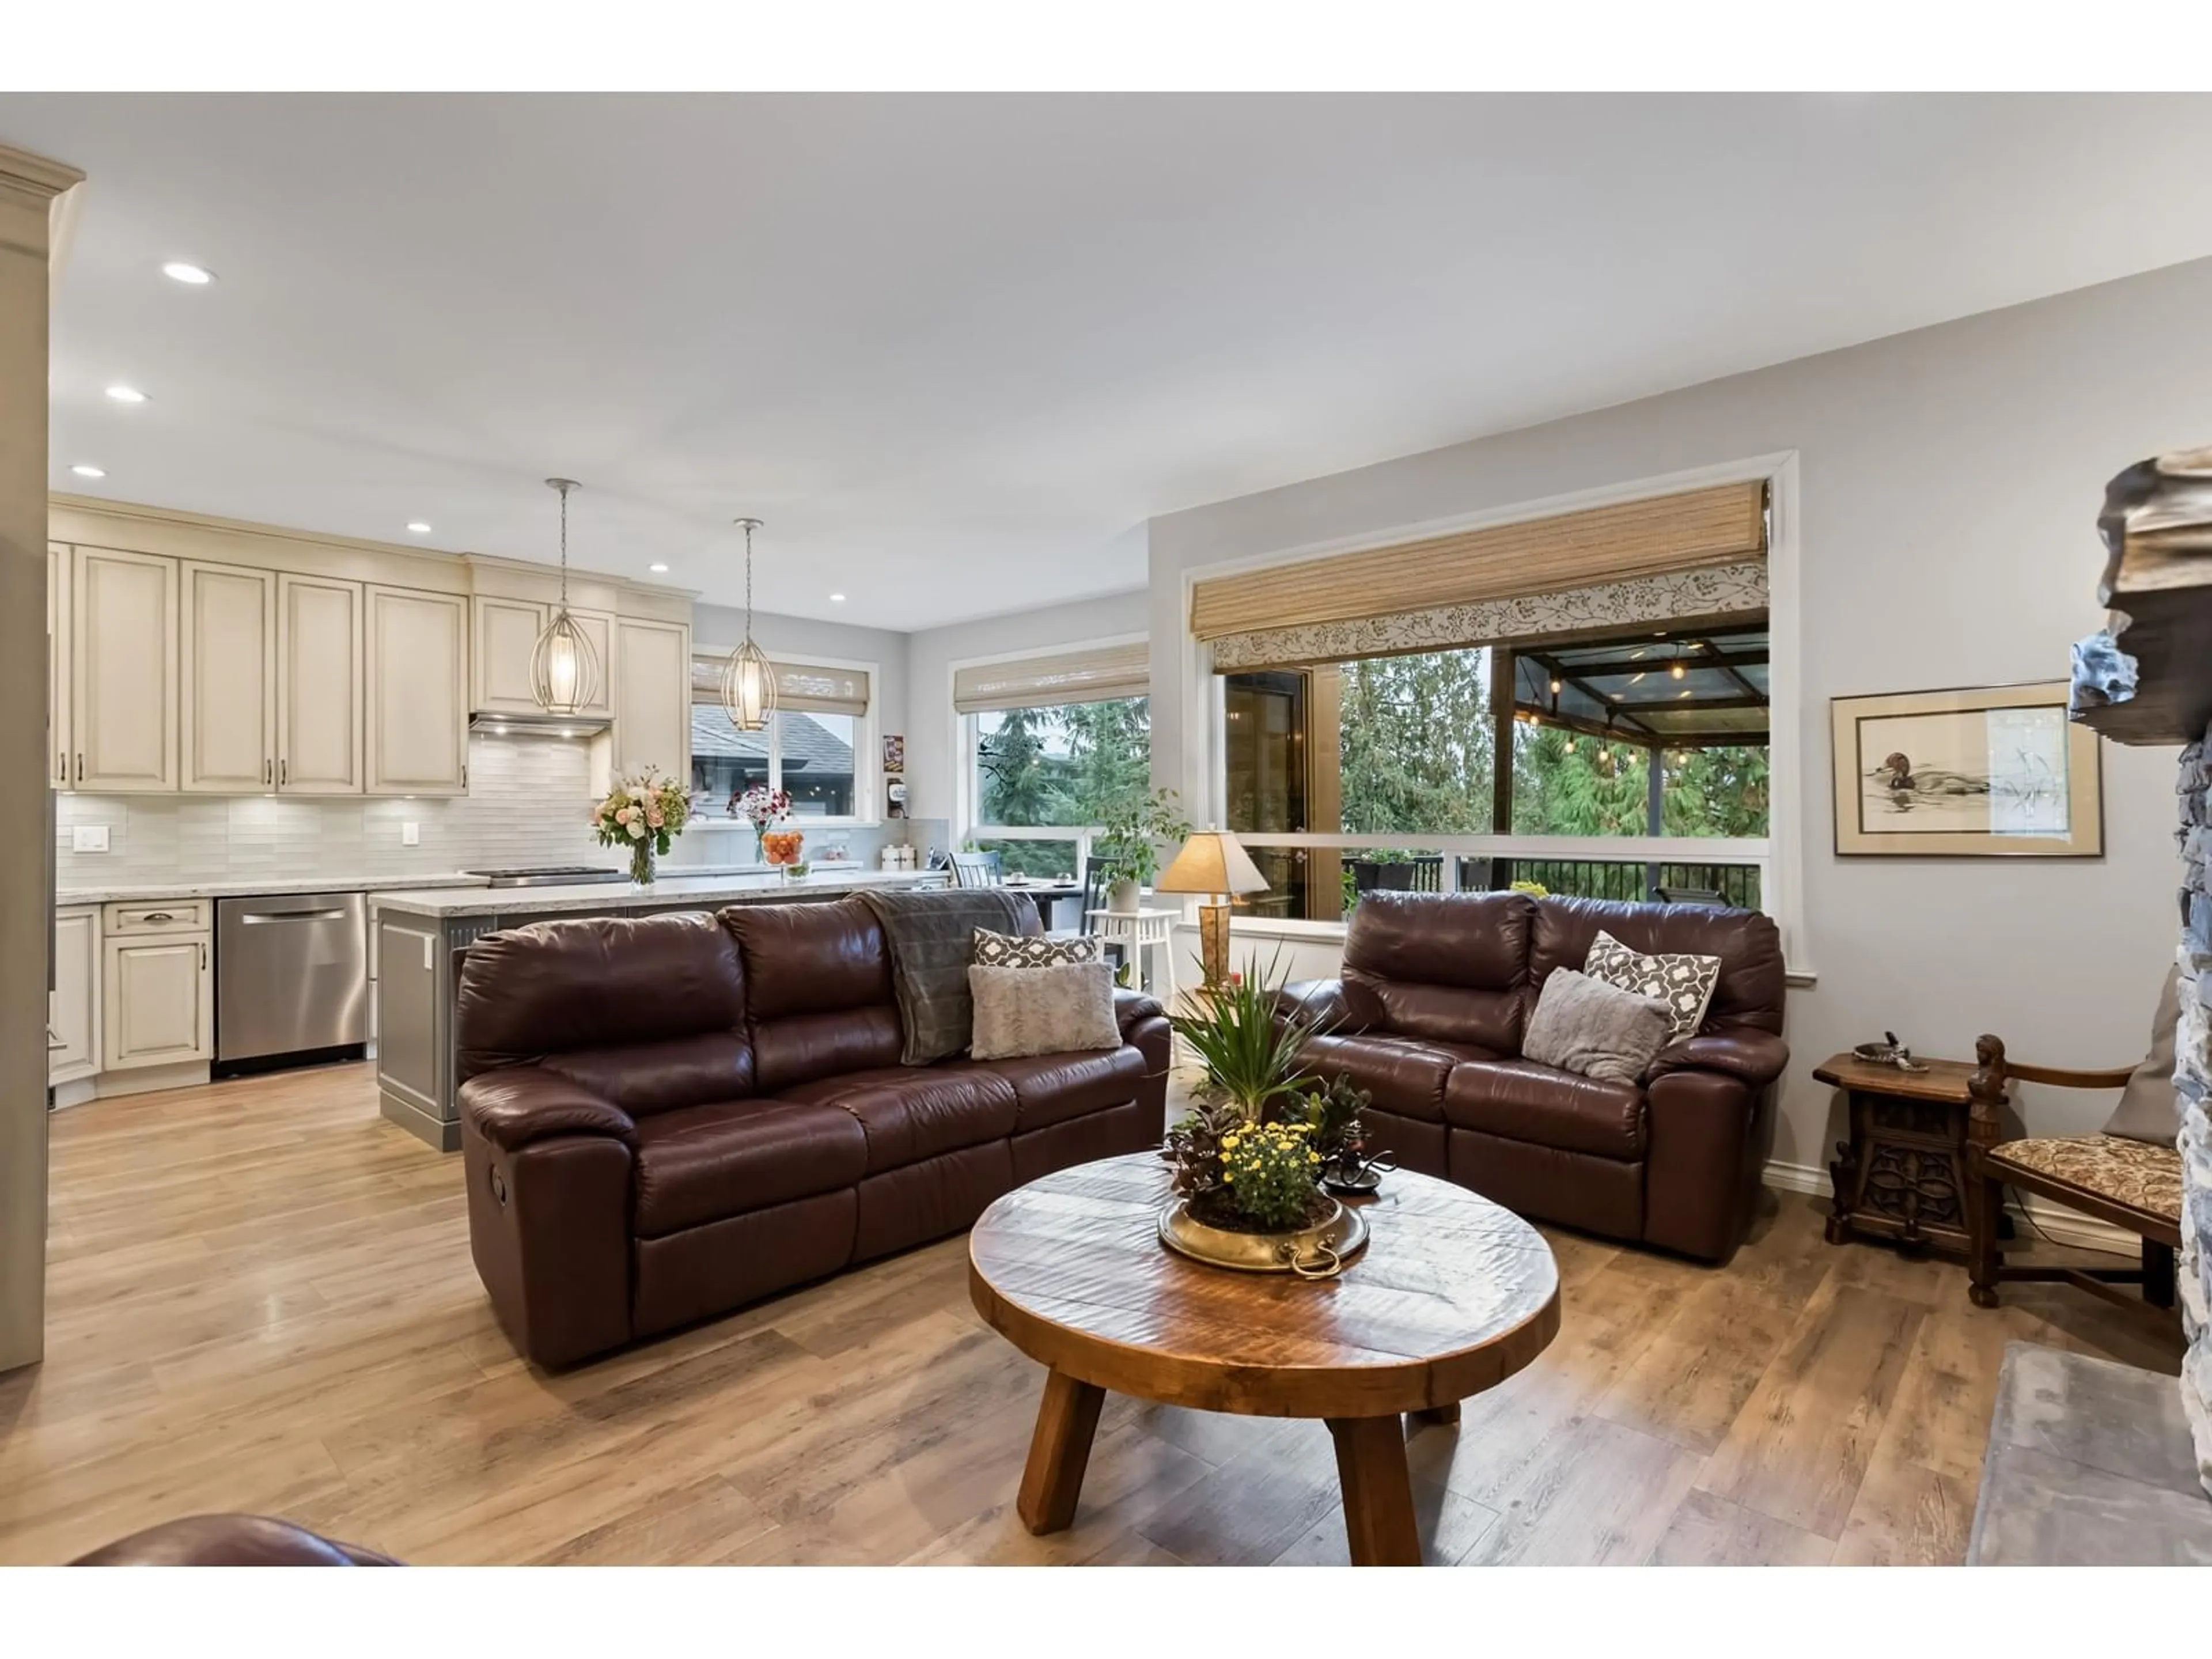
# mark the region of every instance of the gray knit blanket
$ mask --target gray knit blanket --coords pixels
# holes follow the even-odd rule
[[[864,890],[860,896],[878,917],[889,947],[903,1032],[902,1064],[926,1065],[963,1052],[972,1042],[973,1006],[968,974],[976,929],[1018,934],[1030,931],[1035,908],[1025,896],[998,887],[926,891]]]

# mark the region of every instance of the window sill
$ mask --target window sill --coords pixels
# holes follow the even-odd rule
[[[884,821],[878,819],[836,818],[789,819],[779,828],[805,832],[817,830],[842,831],[861,830],[872,830],[883,828]],[[686,826],[686,834],[694,830],[715,831],[742,830],[751,833],[751,826],[743,818],[733,819],[724,817],[693,817]]]

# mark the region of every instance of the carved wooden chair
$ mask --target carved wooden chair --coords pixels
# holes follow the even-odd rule
[[[2087,1071],[2030,1066],[2008,1060],[2002,1040],[1985,1035],[1977,1041],[1978,1069],[1970,1076],[1968,1219],[1970,1239],[1970,1298],[1978,1307],[1996,1307],[2001,1282],[2065,1282],[2125,1306],[2141,1305],[2114,1285],[2140,1285],[2142,1303],[2160,1310],[2173,1309],[2182,1194],[2181,1158],[2176,1148],[2106,1134],[2004,1140],[2000,1115],[2013,1079],[2062,1088],[2117,1091],[2128,1082],[2134,1067]],[[2006,1265],[1999,1235],[2004,1188],[2008,1185],[2133,1233],[2141,1239],[2140,1267],[2105,1269]]]

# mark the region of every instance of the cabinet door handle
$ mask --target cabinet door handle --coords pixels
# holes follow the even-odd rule
[[[461,781],[465,793],[468,789],[468,765],[465,761],[461,769]]]
[[[203,942],[199,946],[200,957],[200,968],[204,972],[209,967],[209,948],[206,943]]]
[[[279,762],[278,775],[278,781],[281,787],[288,781],[289,769],[289,762],[288,758]]]
[[[264,758],[264,785],[270,783],[273,780],[274,762]]]
[[[76,781],[81,784],[82,780],[84,769],[82,752],[78,750],[76,759]]]

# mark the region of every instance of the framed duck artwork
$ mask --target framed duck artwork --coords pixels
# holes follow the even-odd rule
[[[2068,720],[2069,683],[2063,680],[2030,684],[1832,699],[1836,852],[1840,855],[2096,857],[2103,854],[2100,750],[2095,733]]]

